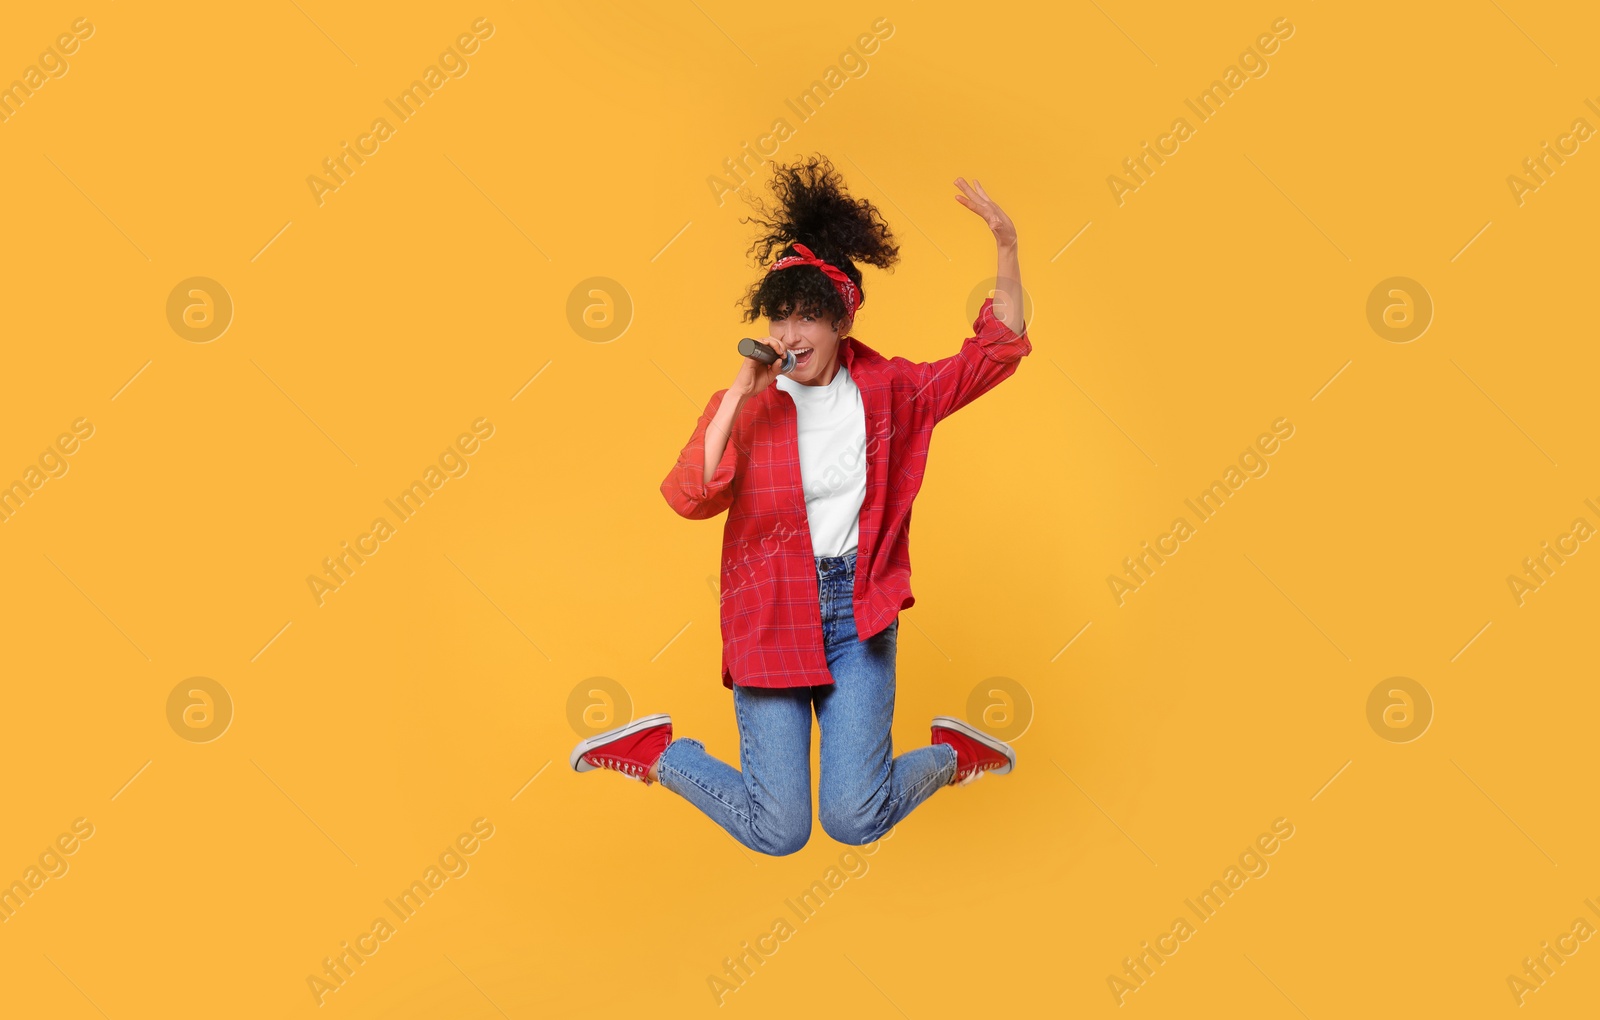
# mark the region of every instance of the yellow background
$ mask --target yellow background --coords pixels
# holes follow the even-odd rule
[[[1122,1016],[1106,982],[1280,817],[1296,835],[1120,1009],[1150,1016],[1511,1016],[1507,978],[1600,902],[1593,632],[1600,554],[1585,546],[1519,607],[1505,579],[1600,499],[1594,437],[1593,248],[1600,142],[1590,141],[1519,207],[1505,181],[1600,97],[1596,13],[1581,3],[1140,5],[593,3],[156,5],[109,1],[8,11],[0,83],[19,75],[79,16],[97,31],[0,129],[7,203],[0,481],[20,476],[77,417],[97,431],[0,531],[5,679],[0,880],[10,884],[78,817],[96,832],[0,931],[4,1013],[21,1017],[721,1016],[707,981],[847,851],[820,831],[792,858],[759,858],[667,791],[569,771],[569,694],[603,676],[727,760],[737,755],[730,700],[720,683],[715,574],[722,523],[679,520],[656,491],[707,398],[736,373],[737,300],[753,277],[743,202],[715,202],[707,179],[784,116],[795,130],[777,158],[821,151],[886,215],[904,248],[893,275],[868,268],[857,336],[879,351],[927,361],[957,350],[995,263],[991,235],[952,198],[954,176],[977,177],[1018,224],[1035,349],[1014,377],[942,426],[914,520],[915,605],[901,630],[897,747],[925,744],[930,715],[964,713],[974,687],[1007,676],[1032,696],[1016,772],[932,798],[720,1008],[756,1017]],[[480,16],[496,26],[470,63],[319,207],[305,181]],[[1124,605],[1106,581],[1279,416],[1295,436]],[[319,608],[306,582],[480,416],[496,431],[456,477]],[[306,980],[481,817],[496,835],[319,1010]],[[1280,17],[1296,27],[1269,63],[1120,207],[1105,182]],[[1600,941],[1589,942],[1527,1000],[1528,1016],[1592,1016],[1600,995]],[[1437,311],[1421,339],[1393,344],[1367,323],[1368,292],[1393,275],[1422,283]],[[167,323],[168,293],[194,275],[218,280],[237,306],[225,335],[193,344]],[[1399,675],[1430,691],[1436,714],[1420,740],[1394,744],[1367,723],[1368,692]],[[236,712],[221,739],[192,744],[167,723],[168,693],[196,675],[222,684]],[[568,321],[568,295],[596,275],[617,281],[634,303],[630,328],[608,344],[582,339]],[[881,16],[894,33],[807,122],[785,107]]]

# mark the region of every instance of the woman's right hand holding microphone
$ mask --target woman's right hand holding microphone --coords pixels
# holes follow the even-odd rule
[[[715,472],[715,465],[720,463],[726,450],[733,422],[744,402],[767,388],[778,377],[787,358],[788,350],[784,340],[770,336],[760,340],[778,355],[771,364],[764,364],[753,358],[740,356],[741,365],[733,383],[725,391],[722,402],[705,432],[703,479],[708,486]]]
[[[755,358],[741,357],[742,364],[730,389],[746,399],[759,393],[777,379],[787,358],[787,347],[784,341],[772,336],[768,336],[758,341],[774,351],[777,356],[771,364],[763,364]]]

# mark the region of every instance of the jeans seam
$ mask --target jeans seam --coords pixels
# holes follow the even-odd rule
[[[893,805],[897,811],[903,802],[914,801],[920,796],[923,790],[944,774],[944,769],[941,765],[940,769],[930,774],[916,785],[912,790],[902,795]]]
[[[902,800],[911,798],[920,793],[925,786],[932,784],[934,780],[943,778],[944,782],[940,785],[949,785],[949,781],[953,778],[959,760],[952,762],[948,769],[950,774],[946,777],[946,766],[941,765],[939,769],[920,782],[912,793],[906,795]],[[950,747],[950,754],[954,756],[954,749]],[[949,748],[949,745],[935,745]]]
[[[688,784],[694,787],[724,806],[729,812],[748,824],[748,817],[738,810],[736,806],[722,797],[715,791],[704,785],[694,777],[685,772],[670,765],[663,765],[660,771],[664,774],[669,771],[675,774]]]
[[[748,743],[745,722],[739,709],[739,701],[737,697],[734,704],[736,726],[739,736],[741,781],[745,784],[745,791],[749,809],[748,815],[733,810],[744,822],[747,838],[754,840],[758,824],[757,820],[760,813],[759,799],[750,794]]]
[[[678,738],[669,741],[658,756],[654,764],[657,774],[657,780],[661,785],[665,786],[665,782],[663,776],[664,771],[669,767],[665,763],[666,754],[670,751],[674,744],[685,738]],[[646,774],[648,777],[648,769]]]
[[[694,743],[704,751],[703,744],[688,738],[679,738],[668,745],[657,762],[658,773],[662,778],[662,785],[671,788],[665,781],[665,776],[670,773],[676,776],[688,785],[692,786],[727,808],[729,812],[744,820],[745,817],[736,806],[683,770],[665,761],[666,752],[680,742]]]

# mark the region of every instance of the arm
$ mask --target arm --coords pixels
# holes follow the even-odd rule
[[[1025,333],[1023,293],[1020,277],[1017,231],[1009,216],[991,199],[978,180],[969,186],[964,179],[958,177],[955,184],[963,190],[963,195],[956,196],[956,200],[983,218],[995,237],[998,255],[995,294],[995,314],[1013,334]]]
[[[718,464],[723,460],[731,435],[734,422],[748,397],[731,388],[724,391],[718,409],[705,430],[705,443],[703,480],[707,486],[711,485]]]
[[[975,180],[972,186],[959,177],[956,182],[963,192],[956,200],[984,218],[993,233],[997,247],[997,269],[994,296],[984,302],[973,325],[973,335],[965,341],[959,353],[947,358],[914,366],[919,399],[930,401],[936,422],[980,396],[1014,373],[1021,358],[1031,352],[1031,343],[1026,335],[1017,233],[1012,221]]]
[[[966,339],[958,353],[940,360],[910,365],[910,374],[917,388],[914,399],[932,408],[933,420],[937,423],[990,390],[1014,373],[1022,357],[1031,352],[1031,342],[1026,335],[1013,333],[997,315],[998,299],[985,299],[973,326],[973,335]]]
[[[731,441],[735,423],[747,402],[777,378],[787,348],[784,341],[769,336],[764,341],[779,354],[773,365],[763,366],[751,359],[742,359],[738,375],[730,387],[713,394],[693,433],[661,485],[661,490],[669,505],[682,516],[692,519],[710,518],[726,510],[732,503],[736,493],[735,476],[738,459],[737,443]]]
[[[737,450],[729,440],[733,419],[744,402],[730,389],[716,392],[699,418],[693,433],[660,487],[667,502],[681,516],[691,519],[703,519],[713,517],[727,509],[733,501]]]

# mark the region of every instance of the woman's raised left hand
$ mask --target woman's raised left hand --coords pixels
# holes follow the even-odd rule
[[[964,178],[958,177],[954,183],[964,194],[955,196],[956,200],[983,218],[995,236],[997,244],[1003,247],[1017,244],[1017,232],[1010,218],[988,195],[976,178],[970,185]]]

